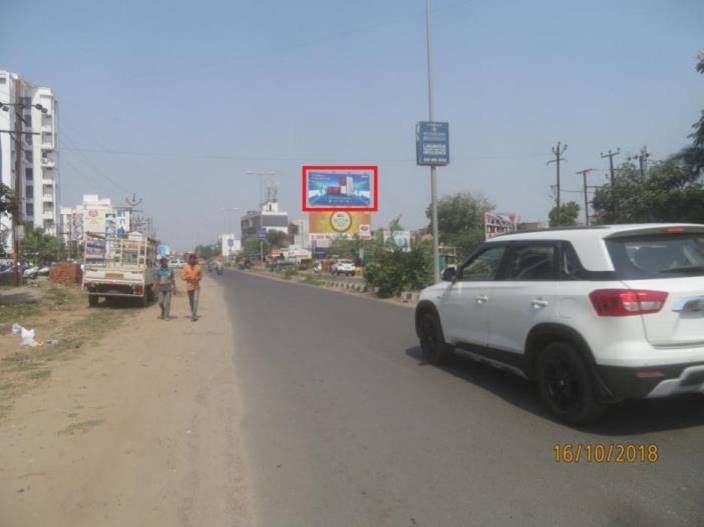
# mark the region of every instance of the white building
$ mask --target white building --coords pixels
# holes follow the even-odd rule
[[[82,199],[82,203],[74,207],[61,207],[61,238],[66,242],[82,242],[85,233],[90,232],[113,236],[125,237],[131,230],[131,210],[126,207],[113,207],[110,198],[101,198],[95,194],[85,194]]]
[[[220,245],[221,255],[225,258],[229,258],[234,255],[241,250],[241,240],[237,239],[234,234],[230,233],[225,233],[218,236],[218,240]]]
[[[263,228],[266,232],[277,231],[288,234],[288,213],[284,211],[280,211],[278,202],[274,201],[267,201],[262,205],[260,210],[247,211],[246,215],[241,218],[241,237],[243,241],[249,238],[256,237],[259,230]]]
[[[37,86],[8,71],[0,70],[0,130],[15,130],[15,115],[22,115],[22,132],[32,132],[32,136],[24,133],[20,139],[21,150],[18,154],[13,134],[0,131],[0,178],[2,183],[13,189],[20,196],[21,220],[29,227],[42,227],[47,234],[58,235],[60,219],[59,212],[60,193],[58,167],[58,139],[57,134],[58,104],[50,88]],[[17,155],[21,156],[20,189],[15,189],[15,160]],[[8,218],[2,220],[2,228],[10,228],[10,222]],[[7,241],[12,246],[11,235]],[[19,102],[21,106],[11,106]]]
[[[297,234],[294,235],[294,245],[303,248],[309,248],[310,244],[309,233],[309,222],[305,219],[300,220],[296,220],[292,222],[297,228]]]

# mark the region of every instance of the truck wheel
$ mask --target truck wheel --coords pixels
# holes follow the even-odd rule
[[[94,295],[89,295],[88,298],[89,307],[97,307],[97,306],[99,302],[99,297]]]
[[[144,295],[141,297],[140,302],[142,307],[147,307],[149,303],[149,294],[147,290],[145,290]]]
[[[439,364],[446,360],[450,354],[451,348],[445,341],[439,319],[432,311],[425,311],[421,316],[419,330],[421,347],[424,360],[431,364]]]
[[[594,387],[594,383],[587,364],[583,358],[569,343],[557,342],[547,346],[540,354],[537,361],[537,377],[541,398],[551,413],[560,420],[569,424],[577,425],[595,421],[602,416],[606,409],[605,405],[598,401]]]

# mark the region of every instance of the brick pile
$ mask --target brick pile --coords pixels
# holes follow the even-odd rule
[[[53,283],[66,284],[80,284],[82,281],[82,272],[79,264],[68,262],[60,262],[51,267],[49,278]]]

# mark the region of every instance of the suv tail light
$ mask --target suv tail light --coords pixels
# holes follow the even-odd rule
[[[604,289],[591,292],[589,296],[591,302],[599,316],[626,316],[647,314],[658,312],[663,306],[668,295],[666,292],[647,290],[621,289]]]

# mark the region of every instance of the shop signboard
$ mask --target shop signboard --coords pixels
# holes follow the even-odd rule
[[[485,241],[500,235],[516,231],[519,217],[516,213],[486,212],[484,216]]]

